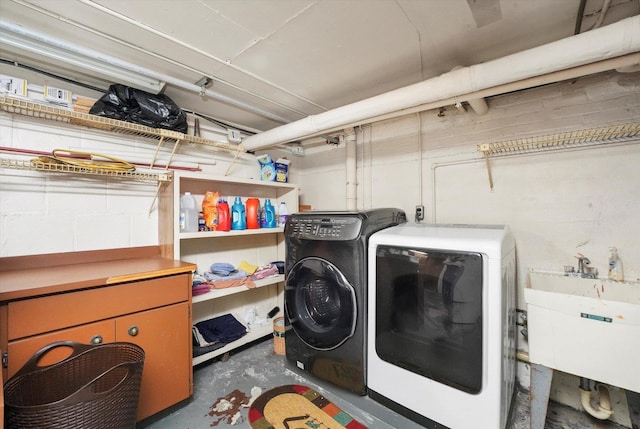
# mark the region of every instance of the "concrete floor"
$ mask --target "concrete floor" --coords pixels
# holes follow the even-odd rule
[[[137,425],[138,429],[161,429],[250,428],[247,417],[249,401],[257,397],[263,392],[279,385],[292,384],[303,384],[316,390],[354,418],[371,429],[419,429],[421,426],[366,397],[354,395],[293,370],[284,357],[273,353],[273,340],[269,338],[230,354],[228,360],[214,360],[194,368],[194,395],[188,400]],[[624,429],[624,427],[611,422],[602,422],[582,412],[551,402],[548,410],[545,429]],[[528,393],[520,389],[516,394],[509,429],[529,429],[529,416]],[[490,429],[479,426],[472,429]]]

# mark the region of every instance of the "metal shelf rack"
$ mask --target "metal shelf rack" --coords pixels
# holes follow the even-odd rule
[[[19,160],[0,158],[0,169],[7,169],[27,170],[44,172],[67,173],[100,176],[114,177],[144,182],[170,182],[173,176],[170,172],[156,173],[134,172],[136,171],[120,171],[86,168],[72,165],[51,163],[44,162],[36,160]]]
[[[169,130],[153,128],[138,124],[126,122],[52,106],[10,96],[0,96],[0,110],[11,113],[89,127],[118,133],[145,137],[163,141],[167,139],[177,142],[183,142],[210,146],[220,150],[236,153],[245,151],[243,146],[203,138]]]
[[[491,190],[493,190],[493,180],[489,161],[489,157],[514,155],[568,149],[608,144],[616,144],[629,142],[640,141],[640,122],[619,124],[538,136],[518,138],[495,143],[485,143],[477,146],[477,150],[484,154]]]

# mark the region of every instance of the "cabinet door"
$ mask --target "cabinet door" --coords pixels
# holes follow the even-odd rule
[[[145,357],[138,415],[138,421],[148,417],[189,397],[192,391],[191,340],[191,325],[189,311],[189,304],[185,302],[116,318],[116,341],[135,343],[144,349]]]
[[[85,344],[89,344],[94,340],[100,338],[101,342],[106,343],[115,341],[115,325],[113,320],[107,320],[88,324],[77,327],[60,330],[23,339],[9,342],[8,347],[8,368],[7,372],[9,377],[16,373],[33,354],[43,347],[57,341],[73,341]],[[54,349],[47,353],[39,362],[39,366],[46,366],[59,361],[69,356],[71,349],[62,347]]]

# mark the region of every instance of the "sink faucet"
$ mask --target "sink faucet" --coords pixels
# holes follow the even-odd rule
[[[597,278],[597,271],[590,266],[591,260],[580,253],[576,257],[578,260],[578,269],[577,273],[580,277],[585,278]]]

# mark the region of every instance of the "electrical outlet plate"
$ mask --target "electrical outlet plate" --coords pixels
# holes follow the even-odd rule
[[[305,152],[304,151],[304,147],[301,145],[293,145],[295,146],[291,146],[291,152],[293,155],[300,156],[304,156]]]
[[[416,221],[419,221],[424,220],[424,206],[422,205],[417,205],[415,215]]]
[[[228,129],[228,141],[231,143],[241,143],[242,137],[241,139],[241,134],[239,130],[232,129]]]

